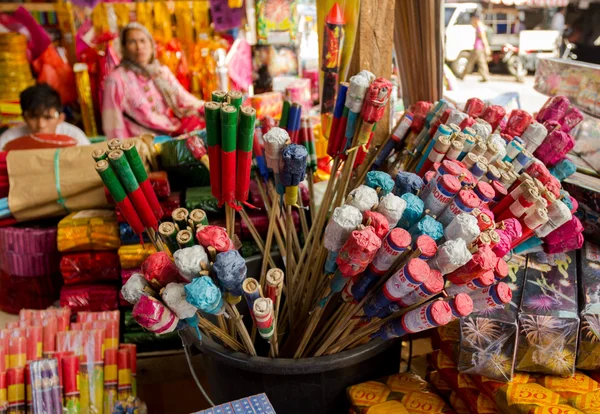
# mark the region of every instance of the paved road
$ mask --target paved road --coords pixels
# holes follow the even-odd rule
[[[534,76],[527,76],[523,83],[517,82],[514,77],[507,75],[491,75],[489,81],[482,83],[479,75],[475,74],[466,76],[464,80],[457,80],[457,90],[446,93],[457,102],[463,102],[467,99],[474,96],[484,99],[490,99],[496,96],[509,92],[518,92],[520,101],[521,108],[530,112],[537,112],[547,99],[545,95],[539,93],[533,89],[534,80]]]

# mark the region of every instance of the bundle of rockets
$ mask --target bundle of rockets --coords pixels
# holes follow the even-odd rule
[[[7,323],[5,329],[0,330],[0,413],[50,413],[54,414],[109,413],[118,412],[118,408],[137,395],[136,368],[136,344],[119,344],[119,311],[97,312],[79,312],[76,322],[70,323],[71,311],[67,308],[51,308],[46,310],[34,310],[24,309],[20,311],[19,321]]]
[[[173,213],[174,223],[150,220],[152,195],[143,190],[144,175],[131,165],[136,159],[135,147],[114,141],[110,153],[96,154],[97,168],[117,204],[139,215],[142,228],[150,229],[157,251],[144,262],[141,273],[133,275],[121,290],[125,299],[134,305],[133,316],[145,329],[159,334],[192,326],[200,339],[204,335],[218,339],[226,348],[251,354],[297,358],[333,354],[379,338],[385,340],[437,327],[474,312],[506,305],[511,299],[511,288],[501,280],[509,273],[504,257],[519,246],[554,254],[581,247],[581,234],[573,231],[577,202],[561,189],[560,181],[575,171],[572,163],[564,158],[575,143],[568,132],[582,120],[581,113],[563,97],[550,98],[535,118],[523,110],[507,111],[472,97],[461,111],[444,99],[435,103],[419,102],[411,106],[379,147],[368,149],[377,124],[382,118],[392,90],[392,83],[365,70],[339,85],[331,122],[327,152],[332,158],[332,172],[318,210],[314,208],[312,177],[316,164],[310,121],[302,116],[299,104],[285,103],[278,125],[268,118],[256,129],[254,109],[243,106],[240,93],[215,91],[205,107],[212,194],[226,209],[226,228],[210,225],[203,211],[180,209]],[[262,270],[255,278],[248,277],[246,264],[238,252],[239,242],[233,232],[236,212],[245,220],[250,179],[255,179],[270,220],[266,240],[254,231],[253,236],[263,254]],[[297,187],[308,176],[311,208],[302,206]],[[286,270],[277,268],[270,249],[275,239]],[[292,221],[292,209],[298,209],[301,223],[299,232]],[[244,318],[237,309],[243,296],[249,310]],[[256,342],[256,330],[266,342]],[[140,213],[138,204],[147,204]]]

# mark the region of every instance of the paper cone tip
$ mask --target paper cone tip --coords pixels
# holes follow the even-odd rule
[[[328,15],[327,16],[326,21],[328,24],[343,25],[345,24],[345,20],[342,12],[340,7],[338,3],[334,3]]]

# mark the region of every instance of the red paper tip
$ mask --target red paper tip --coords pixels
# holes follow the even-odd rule
[[[329,13],[326,18],[326,23],[328,24],[343,25],[346,23],[342,12],[340,7],[338,3],[334,3]]]

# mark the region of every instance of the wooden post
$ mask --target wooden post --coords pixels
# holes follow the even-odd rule
[[[394,16],[395,0],[362,0],[360,6],[360,15],[355,45],[348,76],[352,76],[362,70],[369,70],[377,77],[390,79],[392,64],[392,50],[394,46]],[[378,123],[370,145],[371,149],[382,143],[389,133],[391,125],[389,125],[389,105],[388,105],[382,120]],[[357,169],[358,176],[362,173],[365,163]]]

